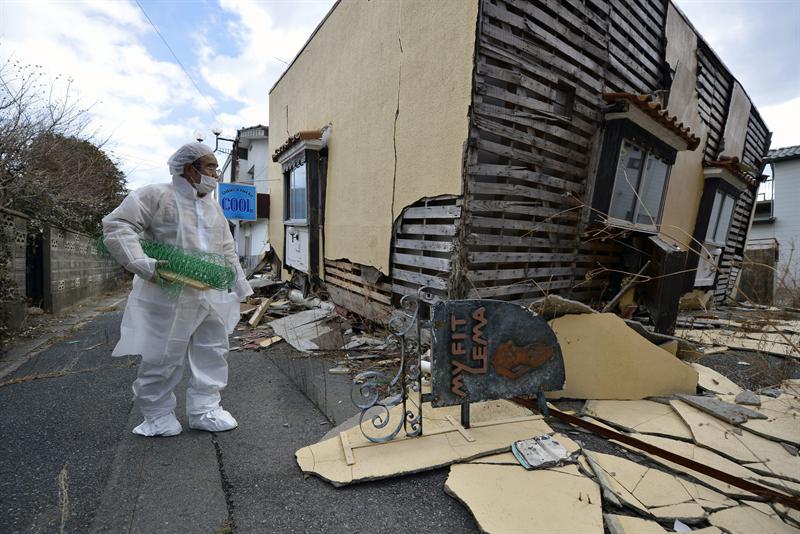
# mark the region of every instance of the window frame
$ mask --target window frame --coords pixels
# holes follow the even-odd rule
[[[729,234],[736,208],[737,196],[722,188],[718,188],[715,192],[708,224],[704,239],[704,243],[724,248]],[[723,218],[725,203],[728,198],[732,201],[730,212],[727,217],[724,235],[721,241],[716,239]],[[722,198],[718,209],[715,214],[715,208],[717,205],[717,198]],[[709,240],[709,231],[713,228],[714,232]]]
[[[284,208],[283,219],[285,224],[293,226],[309,226],[309,175],[306,158],[303,153],[299,155],[283,165],[283,180],[284,178],[283,199]],[[305,204],[305,217],[301,218],[292,218],[292,175],[297,169],[305,166],[305,196],[304,200]]]
[[[608,224],[648,234],[657,234],[663,215],[663,210],[671,177],[671,173],[678,151],[653,134],[629,119],[617,118],[606,122],[601,153],[596,174],[592,199],[592,214],[589,221]],[[660,198],[657,220],[654,225],[635,222],[642,207],[637,200],[632,221],[610,216],[613,194],[616,187],[616,177],[620,162],[620,154],[625,140],[645,151],[640,177],[645,170],[648,156],[652,154],[664,162],[668,167]],[[646,181],[640,180],[636,190],[638,196]]]

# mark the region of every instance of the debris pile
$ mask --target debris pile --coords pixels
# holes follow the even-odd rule
[[[381,444],[366,439],[359,424],[342,430],[337,436],[297,450],[296,457],[301,470],[339,486],[451,466],[444,490],[470,510],[483,532],[613,533],[678,532],[749,534],[760,532],[800,532],[800,379],[787,379],[759,391],[746,390],[709,367],[677,358],[687,354],[687,342],[643,331],[614,315],[597,313],[567,302],[541,302],[563,353],[566,377],[563,390],[548,393],[548,413],[539,413],[534,402],[526,399],[502,400],[471,404],[471,423],[467,428],[459,423],[459,406],[435,408],[422,403],[422,434],[413,438],[402,434]],[[380,339],[350,331],[341,344],[345,364],[383,359],[393,349]],[[321,308],[312,308],[304,320],[293,323],[296,330],[323,321]],[[386,406],[382,418],[405,417],[405,407],[398,401]],[[407,398],[415,407],[421,402],[419,394]],[[376,415],[364,412],[360,424]]]

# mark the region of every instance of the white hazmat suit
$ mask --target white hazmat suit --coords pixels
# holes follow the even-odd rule
[[[168,160],[173,183],[149,185],[130,193],[115,210],[103,219],[104,239],[109,252],[123,267],[135,275],[121,325],[121,337],[113,352],[112,356],[141,355],[142,359],[133,388],[134,398],[146,420],[133,433],[149,436],[179,434],[182,429],[174,414],[176,400],[173,390],[180,381],[187,361],[191,374],[191,381],[186,393],[186,409],[190,427],[210,431],[228,430],[237,426],[235,419],[220,406],[220,390],[226,386],[228,377],[227,353],[229,348],[228,339],[239,319],[239,302],[252,293],[239,263],[233,240],[218,202],[209,195],[199,197],[194,187],[182,174],[185,165],[214,152],[202,143],[189,143],[181,148]],[[157,282],[157,261],[146,256],[139,243],[140,239],[223,255],[237,271],[236,283],[231,292],[183,287],[177,296],[167,294]]]

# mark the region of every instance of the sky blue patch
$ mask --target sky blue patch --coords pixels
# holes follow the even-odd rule
[[[226,218],[230,220],[256,220],[256,203],[257,195],[255,186],[233,183],[221,183],[219,186],[219,198],[221,207]]]

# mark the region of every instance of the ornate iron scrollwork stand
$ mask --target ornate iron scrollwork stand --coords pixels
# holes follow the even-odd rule
[[[423,401],[421,359],[422,354],[421,337],[422,330],[430,328],[430,321],[420,317],[431,317],[430,308],[438,299],[427,287],[419,288],[417,296],[407,295],[402,298],[400,304],[400,313],[391,319],[388,326],[390,332],[386,343],[394,343],[400,349],[400,360],[398,372],[390,379],[383,371],[368,371],[360,373],[354,377],[351,392],[351,400],[361,411],[359,423],[363,435],[370,441],[379,443],[391,441],[404,429],[406,436],[413,437],[422,435],[423,428],[422,407]],[[402,403],[402,417],[392,422],[392,408]],[[374,435],[373,430],[388,429],[392,429],[378,436]]]

